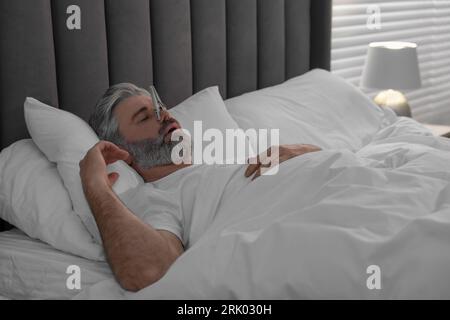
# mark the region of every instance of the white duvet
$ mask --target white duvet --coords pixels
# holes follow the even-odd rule
[[[77,298],[186,299],[285,299],[290,298],[361,299],[384,298],[406,299],[419,298],[450,298],[450,139],[432,137],[429,132],[412,120],[400,117],[396,122],[379,130],[371,142],[357,152],[346,150],[326,150],[297,157],[282,164],[277,175],[257,178],[254,186],[241,193],[230,205],[220,207],[217,218],[205,234],[174,263],[168,272],[160,281],[134,294],[122,290],[113,279],[103,281],[83,291]],[[368,289],[368,280],[373,274],[366,273],[370,266],[379,267],[381,289]]]

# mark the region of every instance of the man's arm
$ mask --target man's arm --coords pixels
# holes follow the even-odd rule
[[[166,272],[171,265],[183,251],[182,243],[175,235],[167,231],[157,230],[139,220],[118,198],[111,188],[118,177],[118,173],[107,174],[105,166],[118,160],[126,160],[130,157],[127,152],[108,142],[101,141],[88,151],[85,157],[80,163],[80,171],[84,192],[99,229],[102,239],[107,259],[117,280],[124,289],[131,291],[137,291],[159,280]]]

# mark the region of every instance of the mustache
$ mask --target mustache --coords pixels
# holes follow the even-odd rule
[[[176,123],[176,120],[172,118],[169,119],[165,120],[164,120],[160,129],[158,132],[160,136],[164,134],[164,132],[167,128],[167,127],[173,123]]]

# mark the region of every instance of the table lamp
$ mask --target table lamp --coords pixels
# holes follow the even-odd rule
[[[378,89],[383,90],[374,99],[375,103],[382,107],[388,107],[394,110],[397,115],[411,117],[411,110],[405,95],[398,90],[415,89],[420,88],[421,84],[420,73],[418,65],[417,50],[416,52],[417,44],[408,42],[374,42],[369,44],[367,56],[362,76],[361,85],[366,88]]]

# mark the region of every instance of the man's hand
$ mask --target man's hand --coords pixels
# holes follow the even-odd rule
[[[80,174],[82,182],[84,188],[93,188],[105,186],[105,185],[111,187],[117,180],[119,176],[118,173],[114,172],[108,174],[106,169],[107,165],[115,162],[119,160],[123,160],[130,164],[130,157],[129,153],[110,142],[106,141],[100,141],[92,147],[86,154],[84,158],[80,162]]]
[[[315,145],[305,144],[293,144],[291,145],[285,145],[275,146],[270,148],[265,152],[259,155],[258,155],[256,159],[249,159],[248,162],[250,163],[245,172],[245,176],[249,177],[253,175],[252,180],[253,180],[261,175],[261,169],[264,168],[267,170],[289,159],[306,153],[318,151],[323,150]],[[276,157],[276,149],[274,155],[272,149],[278,148],[278,157]],[[272,157],[273,154],[275,162],[269,161]]]

